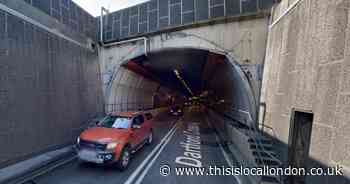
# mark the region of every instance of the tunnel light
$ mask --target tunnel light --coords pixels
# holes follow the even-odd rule
[[[224,101],[226,100],[222,99],[218,101],[218,104],[222,104],[226,102]]]
[[[180,72],[176,69],[173,70],[176,76],[184,86],[187,90],[192,96],[194,95],[192,91],[188,85],[187,84],[185,80],[181,77]]]
[[[174,72],[178,78],[179,77],[180,77],[179,71],[176,69],[175,68]]]

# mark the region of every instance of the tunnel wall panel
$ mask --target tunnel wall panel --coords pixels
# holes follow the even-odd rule
[[[103,112],[103,101],[97,53],[84,48],[46,31],[23,20],[0,10],[0,46],[0,117],[0,145],[4,148],[0,152],[0,167],[10,164],[34,154],[73,142],[80,131],[83,122]]]
[[[159,85],[159,84],[155,82],[145,78],[119,65],[122,63],[115,63],[118,71],[112,85],[106,104],[106,112],[115,112],[132,111],[136,111],[144,109],[150,109],[155,107],[153,103],[153,97]],[[104,52],[102,60],[106,60],[106,58],[115,57],[112,55],[117,54],[112,49],[110,53],[106,50],[102,51]]]
[[[236,63],[230,62],[227,58],[225,59],[219,57],[212,54],[209,58],[209,62],[216,62],[219,60],[223,60],[222,64],[207,64],[207,69],[204,75],[205,85],[207,89],[211,90],[211,94],[216,94],[212,97],[215,100],[213,101],[224,100],[224,104],[222,105],[215,106],[215,109],[220,112],[229,115],[233,117],[238,121],[252,127],[256,127],[256,106],[257,102],[253,90],[249,84],[249,82],[242,70]],[[212,70],[210,69],[211,67],[216,69]]]

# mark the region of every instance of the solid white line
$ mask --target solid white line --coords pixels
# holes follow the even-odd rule
[[[228,156],[226,152],[223,148],[220,142],[220,140],[216,134],[215,135],[217,143],[218,142],[220,149],[222,152],[226,161],[230,167],[233,167],[232,163],[230,161]]]
[[[61,162],[55,165],[53,165],[48,168],[47,169],[26,178],[23,180],[17,183],[23,183],[31,180],[35,180],[36,178],[48,173],[54,170],[59,167],[67,164],[71,162],[77,158],[77,156],[75,155],[70,158],[68,158],[68,159]]]
[[[146,175],[151,167],[159,156],[161,152],[162,152],[165,147],[169,142],[175,133],[176,131],[177,130],[173,131],[171,135],[170,135],[166,141],[162,146],[157,153],[153,158],[151,161],[143,171],[141,175],[139,177],[135,183],[135,184],[139,184],[141,183],[143,179]]]
[[[224,149],[216,132],[215,133],[216,141],[218,142],[220,149],[222,152],[227,163],[230,167],[233,167],[233,164],[231,163],[228,155]],[[242,183],[238,176],[233,175],[233,177],[234,177],[238,184],[242,184]],[[214,128],[211,124],[208,117],[206,118],[208,123],[211,128]]]
[[[165,142],[170,135],[176,130],[177,124],[176,122],[175,124],[169,132],[164,136],[160,142],[152,151],[146,158],[137,168],[129,177],[124,183],[125,184],[130,184],[134,181],[136,177],[141,171],[144,166],[148,163],[151,158],[159,149]]]
[[[230,161],[229,157],[223,147],[219,141],[220,141],[218,136],[215,134],[216,138],[217,141],[222,152],[227,163],[230,167],[233,167],[233,165]],[[234,175],[233,176],[236,180],[238,184],[241,184],[242,183],[238,176]]]

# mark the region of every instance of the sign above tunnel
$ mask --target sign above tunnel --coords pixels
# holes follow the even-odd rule
[[[118,11],[110,13],[104,16],[103,35],[103,41],[108,42],[115,41],[151,32],[161,31],[165,29],[185,25],[194,24],[198,22],[224,17],[237,16],[260,12],[264,10],[268,10],[273,4],[274,0],[150,0],[150,1]]]

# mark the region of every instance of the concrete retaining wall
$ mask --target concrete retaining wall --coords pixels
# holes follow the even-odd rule
[[[71,31],[64,32],[67,28],[61,24],[56,29],[61,35],[49,32],[50,28],[43,29],[26,21],[11,13],[0,10],[0,117],[0,143],[1,147],[0,156],[0,167],[17,161],[31,155],[74,141],[79,132],[81,124],[88,119],[99,113],[103,113],[103,101],[97,53],[85,47],[87,38],[80,36],[73,37],[78,34]],[[1,6],[5,3],[18,13],[30,17],[44,27],[51,25],[54,26],[58,24],[56,20],[22,1],[16,1],[0,1]],[[62,35],[69,35],[66,40]],[[36,15],[41,19],[34,19]]]
[[[350,54],[350,29],[349,12],[350,5],[348,0],[301,0],[297,5],[270,29],[269,36],[261,101],[266,102],[267,110],[265,124],[272,126],[276,131],[281,142],[288,146],[291,115],[293,108],[314,113],[310,151],[310,159],[322,166],[332,166],[339,165],[343,166],[345,175],[349,177],[350,159],[350,138],[349,134],[350,128],[350,74],[349,58]],[[296,0],[284,0],[274,9],[273,22],[277,20]],[[310,183],[347,183],[350,181],[340,177],[334,178],[328,177]],[[287,161],[287,146],[283,150],[284,160]]]

